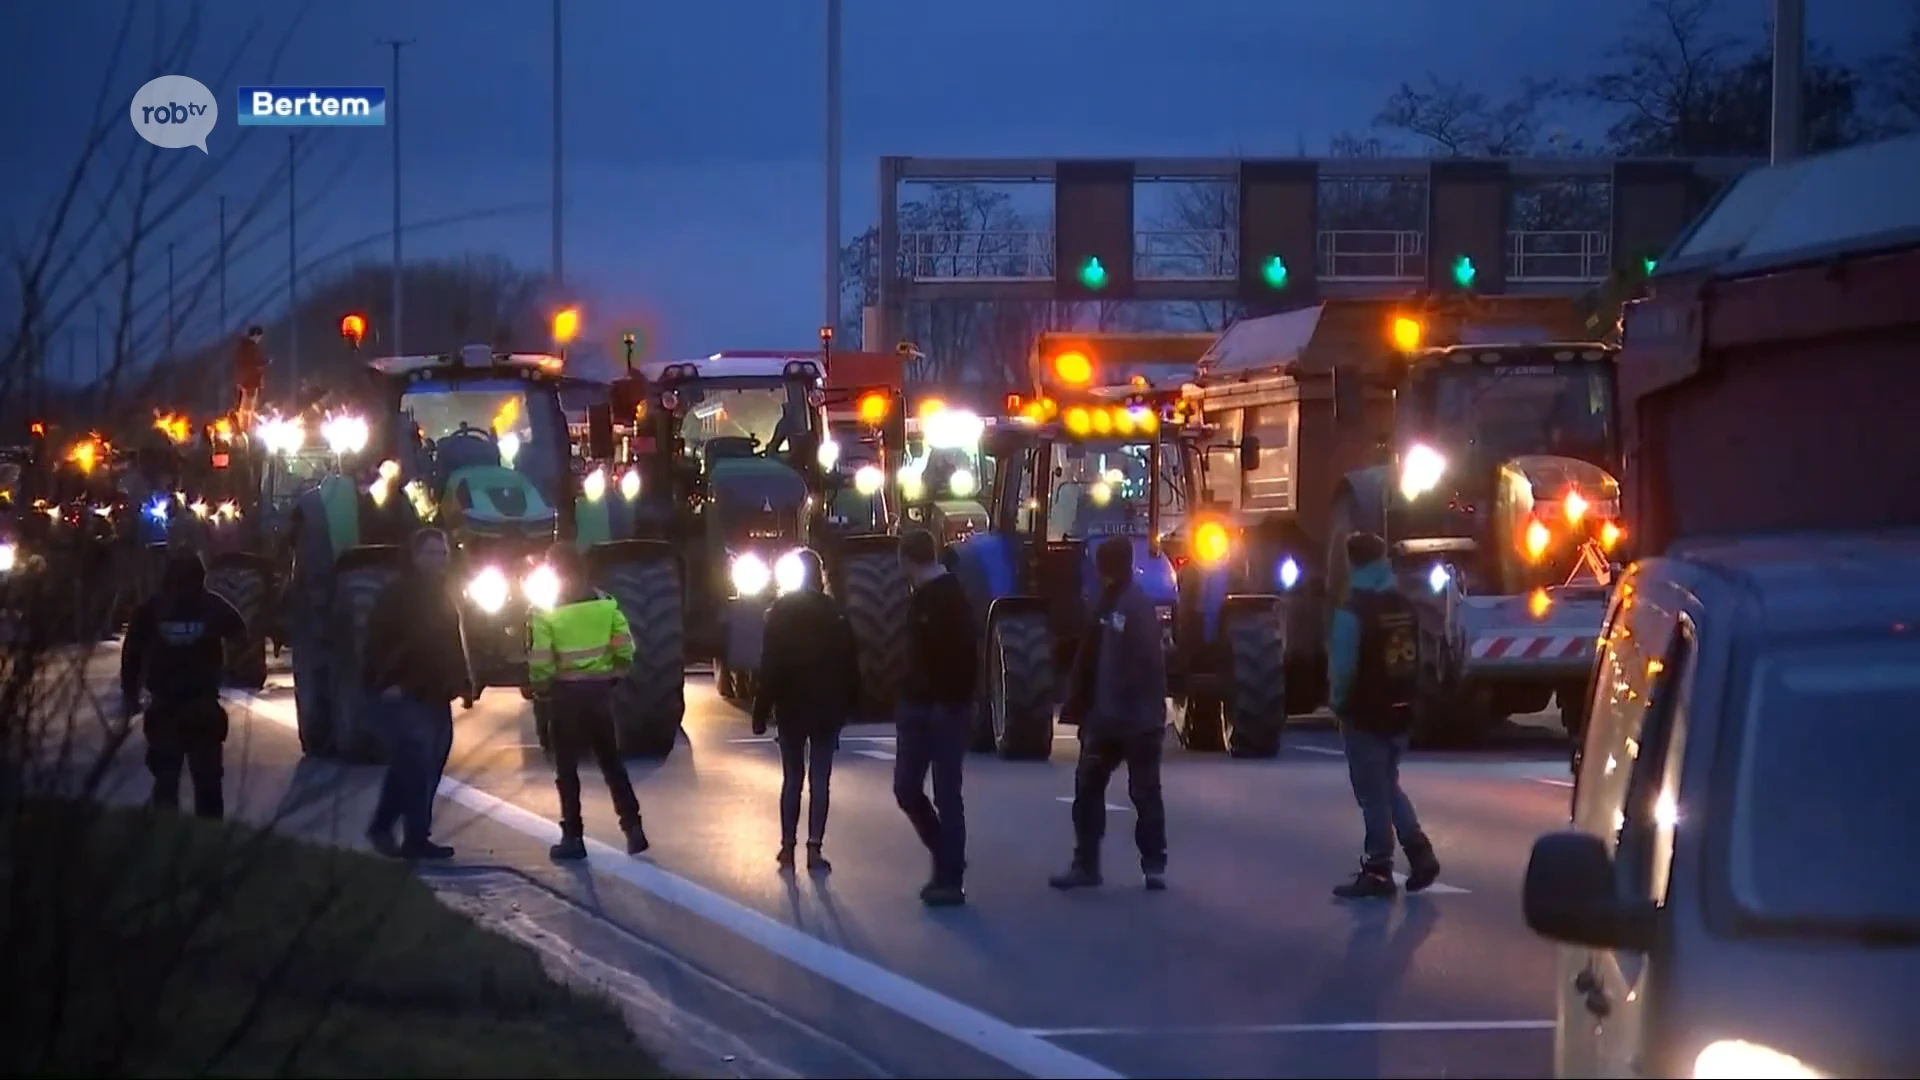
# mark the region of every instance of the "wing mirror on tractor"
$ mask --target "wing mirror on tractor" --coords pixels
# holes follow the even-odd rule
[[[588,408],[588,456],[596,461],[611,461],[615,453],[613,405],[595,402]]]
[[[1242,472],[1251,472],[1258,468],[1261,449],[1260,439],[1251,433],[1243,436],[1238,448],[1238,463]]]

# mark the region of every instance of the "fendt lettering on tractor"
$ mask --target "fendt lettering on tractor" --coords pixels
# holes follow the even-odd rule
[[[1424,742],[1475,738],[1505,716],[1542,711],[1557,694],[1568,729],[1577,731],[1613,567],[1627,536],[1620,514],[1619,439],[1615,416],[1615,347],[1591,341],[1424,345],[1425,320],[1402,314],[1392,321],[1389,335],[1402,359],[1393,387],[1392,462],[1344,476],[1334,494],[1327,561],[1330,603],[1343,603],[1346,581],[1343,537],[1356,529],[1384,535],[1394,567],[1422,608],[1422,670],[1414,734]]]
[[[1042,339],[1030,359],[1034,378],[1033,398],[1008,402],[1018,422],[996,426],[987,436],[982,468],[989,528],[953,545],[946,556],[984,619],[985,679],[976,717],[975,747],[1009,758],[1046,759],[1053,745],[1056,678],[1068,670],[1100,589],[1092,549],[1107,536],[1126,536],[1133,547],[1137,580],[1159,609],[1181,740],[1195,749],[1228,749],[1240,756],[1270,756],[1278,751],[1283,716],[1277,596],[1244,593],[1228,525],[1192,501],[1202,489],[1203,429],[1186,427],[1178,407],[1179,377],[1157,387],[1150,372],[1179,372],[1185,364],[1105,364],[1084,339],[1065,343]],[[1177,573],[1169,548],[1178,543],[1182,565]]]
[[[554,353],[500,351],[475,344],[453,353],[392,357],[368,362],[366,386],[352,411],[335,411],[322,426],[365,446],[365,454],[299,497],[293,516],[293,581],[289,603],[300,736],[307,753],[364,760],[378,754],[360,680],[368,617],[376,597],[404,566],[409,536],[423,524],[444,528],[454,547],[453,573],[462,598],[467,646],[478,686],[525,686],[527,611],[556,603],[560,583],[542,556],[555,541],[579,542],[576,523],[598,495],[577,471],[558,392],[566,361]],[[665,545],[615,539],[586,547],[594,584],[617,600],[635,627],[636,661],[614,693],[615,726],[623,754],[658,758],[670,753],[679,732],[680,670],[651,621],[662,604],[677,606],[678,582]],[[580,469],[602,475],[611,437],[604,435]],[[535,701],[536,726],[544,743],[551,735],[546,701]],[[596,427],[608,433],[606,406],[600,405]],[[569,340],[556,319],[556,342]],[[661,709],[660,697],[669,696],[676,708]]]
[[[849,615],[873,693],[890,708],[899,666],[878,667],[896,648],[905,626],[904,587],[897,564],[896,541],[884,516],[836,524],[836,493],[855,480],[839,468],[845,447],[827,434],[826,355],[802,353],[717,353],[705,359],[645,364],[615,387],[615,411],[635,415],[646,454],[636,458],[643,486],[635,516],[636,535],[654,540],[676,555],[686,587],[684,609],[676,587],[673,611],[663,607],[651,617],[672,629],[675,660],[713,660],[722,692],[732,698],[751,698],[759,669],[765,611],[774,596],[800,587],[801,549],[812,548],[823,560],[828,586]]]

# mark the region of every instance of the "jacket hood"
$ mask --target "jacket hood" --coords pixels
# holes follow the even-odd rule
[[[171,594],[189,594],[204,588],[206,573],[205,567],[198,553],[177,553],[168,558],[163,572],[162,590]]]
[[[1395,587],[1395,579],[1389,562],[1383,559],[1351,568],[1348,588],[1353,591],[1380,592],[1387,591]]]

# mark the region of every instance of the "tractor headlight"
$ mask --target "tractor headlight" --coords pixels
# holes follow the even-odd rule
[[[1301,574],[1300,567],[1296,560],[1291,557],[1286,557],[1278,568],[1277,577],[1282,590],[1290,590],[1298,584]]]
[[[899,481],[903,498],[909,501],[917,501],[924,495],[924,481],[922,468],[918,466],[903,466],[899,472]]]
[[[805,577],[805,566],[798,549],[784,553],[776,560],[772,569],[774,586],[779,594],[785,594],[796,591],[803,586]]]
[[[1423,444],[1415,444],[1403,455],[1399,480],[1399,489],[1404,498],[1411,500],[1434,489],[1439,483],[1447,468],[1447,462],[1444,456],[1432,448]]]
[[[772,581],[772,572],[766,562],[757,555],[749,553],[736,556],[731,560],[729,568],[730,582],[735,592],[742,597],[756,596],[766,591]]]
[[[972,495],[977,490],[977,482],[975,476],[969,469],[959,468],[954,471],[949,478],[948,484],[950,493],[957,498],[963,499]]]
[[[832,470],[838,462],[841,450],[837,441],[830,439],[824,439],[819,445],[817,452],[817,459],[821,468],[825,470]]]
[[[531,570],[522,582],[522,592],[531,606],[543,610],[551,610],[558,605],[561,584],[557,572],[550,566],[543,564]]]
[[[863,465],[854,472],[853,485],[857,493],[863,496],[870,497],[879,491],[884,483],[884,472],[876,465]]]
[[[0,543],[0,573],[7,573],[13,571],[17,565],[18,551],[17,547],[13,542]]]
[[[496,614],[504,608],[510,596],[510,584],[505,574],[498,567],[488,566],[476,573],[465,588],[465,596],[485,614]]]
[[[330,450],[335,454],[342,455],[359,453],[367,447],[370,437],[369,423],[362,417],[350,415],[337,415],[323,421],[321,433]]]
[[[622,498],[628,501],[636,499],[640,494],[642,482],[639,472],[634,469],[628,469],[621,477],[619,487]]]
[[[1200,524],[1194,532],[1192,550],[1194,557],[1204,564],[1215,564],[1225,559],[1231,547],[1230,538],[1225,527],[1217,521],[1208,521]]]
[[[1451,574],[1445,565],[1436,564],[1428,574],[1428,583],[1431,591],[1437,594],[1445,590],[1451,579]]]

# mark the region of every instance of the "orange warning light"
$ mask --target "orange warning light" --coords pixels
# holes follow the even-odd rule
[[[875,391],[864,394],[858,399],[856,407],[857,416],[861,423],[871,425],[878,425],[886,419],[890,411],[890,402],[887,395],[881,392]]]
[[[1076,350],[1072,350],[1055,355],[1052,366],[1056,375],[1062,382],[1076,386],[1085,385],[1091,382],[1093,373],[1092,362],[1086,353]]]
[[[1391,341],[1396,349],[1403,352],[1412,352],[1420,349],[1424,336],[1424,327],[1418,319],[1400,315],[1391,322]]]
[[[351,346],[357,349],[362,342],[367,330],[367,321],[364,315],[357,313],[351,313],[342,317],[339,328],[341,336],[349,342]]]

